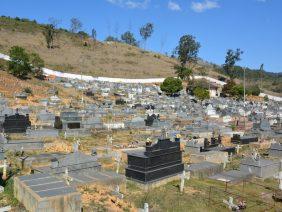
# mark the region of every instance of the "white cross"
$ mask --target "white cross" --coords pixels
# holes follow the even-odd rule
[[[183,170],[183,172],[181,176],[181,180],[180,189],[181,194],[182,193],[184,189],[185,177],[185,173],[186,175],[185,170]]]
[[[69,183],[73,181],[73,178],[69,176],[68,172],[68,168],[66,168],[65,171],[64,176],[63,174],[63,178],[66,180],[66,184],[69,185],[71,184]]]
[[[6,159],[4,159],[4,161],[3,165],[0,166],[0,168],[3,168],[3,174],[2,179],[5,180],[7,179],[7,167],[8,167]]]
[[[242,147],[241,145],[237,145],[236,148],[236,153],[239,154],[239,152]]]
[[[236,209],[236,211],[239,210],[239,207],[233,203],[233,197],[229,197],[228,202],[227,200],[223,200],[223,204],[224,202],[227,206],[228,204],[229,209]]]

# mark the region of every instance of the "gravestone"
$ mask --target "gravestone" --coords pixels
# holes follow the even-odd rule
[[[182,153],[180,149],[180,142],[173,142],[166,138],[163,138],[158,140],[157,144],[146,143],[146,147],[145,151],[135,151],[128,153],[128,165],[126,169],[126,177],[139,182],[145,184],[161,180],[162,179],[177,175],[183,172],[184,168],[184,164],[182,162]]]
[[[29,119],[29,115],[27,114],[26,116],[22,115],[21,116],[18,112],[14,115],[10,115],[12,116],[5,115],[5,119],[3,124],[4,132],[7,133],[25,133],[27,129],[27,128],[31,126],[31,123]]]

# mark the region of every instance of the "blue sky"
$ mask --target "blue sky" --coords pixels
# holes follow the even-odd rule
[[[240,65],[252,68],[259,68],[260,64],[264,62],[266,71],[278,72],[282,72],[282,0],[80,0],[78,1],[72,0],[1,0],[0,11],[0,15],[24,17],[31,19],[35,19],[41,23],[47,23],[50,16],[61,20],[59,27],[69,28],[70,24],[69,20],[73,17],[79,18],[83,24],[83,30],[90,33],[92,28],[96,28],[98,40],[104,40],[107,35],[119,35],[128,30],[133,31],[139,40],[139,27],[148,22],[154,23],[155,29],[153,36],[147,42],[147,48],[154,51],[171,53],[177,44],[180,37],[185,34],[193,34],[201,44],[199,55],[204,60],[223,65],[226,51],[229,47],[233,49],[240,48],[245,51],[239,64]]]

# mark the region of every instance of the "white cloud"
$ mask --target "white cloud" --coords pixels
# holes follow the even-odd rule
[[[207,10],[218,8],[220,7],[217,1],[210,0],[206,0],[202,2],[192,2],[191,7],[192,10],[199,13],[202,12],[206,11]]]
[[[169,1],[168,4],[168,9],[172,10],[173,11],[180,11],[181,9],[180,5],[175,2]]]
[[[119,6],[128,8],[133,9],[137,9],[135,8],[142,9],[146,9],[151,0],[105,0],[108,2],[112,4],[118,5]]]

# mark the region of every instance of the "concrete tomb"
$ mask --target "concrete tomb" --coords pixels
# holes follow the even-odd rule
[[[77,212],[81,212],[81,197],[80,193],[76,191],[76,189],[70,186],[63,180],[55,177],[48,174],[34,174],[32,175],[22,176],[14,178],[14,194],[17,199],[23,204],[28,211],[35,212],[56,212],[60,211]]]

